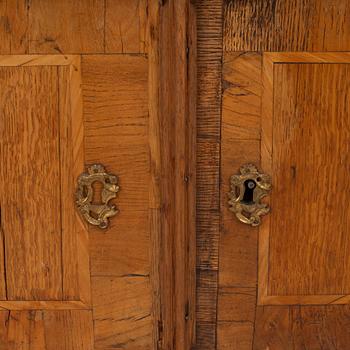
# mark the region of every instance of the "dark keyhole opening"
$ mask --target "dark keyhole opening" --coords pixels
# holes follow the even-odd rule
[[[93,193],[92,204],[97,205],[103,204],[102,203],[102,196],[103,184],[99,181],[95,181],[92,183]]]
[[[256,182],[253,180],[252,180],[249,179],[244,182],[244,193],[242,201],[242,203],[247,204],[253,204],[254,202],[253,197],[254,199],[253,193],[254,195],[254,190],[256,187]]]

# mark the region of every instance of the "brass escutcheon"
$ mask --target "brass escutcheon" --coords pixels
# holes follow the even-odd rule
[[[105,168],[102,164],[94,164],[87,167],[87,172],[81,174],[78,178],[78,185],[76,193],[76,204],[78,209],[85,220],[89,223],[104,229],[108,227],[109,223],[109,218],[117,214],[118,210],[115,205],[109,205],[108,203],[111,199],[115,198],[118,191],[119,191],[118,180],[117,176],[106,173]],[[102,183],[103,187],[101,195],[101,202],[103,203],[97,204],[93,203],[93,198],[94,190],[92,185],[95,181]]]
[[[240,222],[254,226],[258,226],[261,222],[261,216],[267,214],[270,210],[268,204],[260,202],[262,198],[266,196],[271,189],[271,179],[269,175],[260,173],[254,164],[247,164],[240,167],[240,175],[232,175],[230,180],[231,190],[229,193],[229,200],[230,210],[235,213],[236,216]]]

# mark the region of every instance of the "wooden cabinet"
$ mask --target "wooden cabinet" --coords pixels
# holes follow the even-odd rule
[[[345,1],[200,1],[198,16],[198,80],[202,82],[199,91],[197,125],[198,132],[197,191],[197,258],[197,345],[200,349],[266,350],[348,349],[350,344],[349,321],[349,283],[348,279],[349,249],[349,210],[347,201],[349,165],[349,89],[348,85],[349,41],[349,4]],[[262,217],[262,224],[256,228],[240,223],[229,209],[230,176],[240,173],[240,166],[251,162],[262,172],[271,175],[272,189],[265,200],[271,207],[270,213]]]
[[[347,1],[319,0],[196,0],[3,0],[0,9],[0,350],[19,350],[349,350],[350,288],[349,190],[350,108],[350,6]],[[115,198],[110,201],[118,210],[105,229],[86,223],[75,204],[79,175],[95,164],[102,164],[108,173],[116,176]],[[248,163],[271,178],[272,188],[262,201],[271,208],[257,227],[239,222],[228,202],[238,193],[229,179]],[[93,182],[92,204],[99,205],[104,194],[100,183]]]
[[[121,1],[79,0],[35,1],[4,1],[0,6],[0,187],[1,226],[0,243],[0,349],[6,350],[175,349],[189,349],[194,342],[195,258],[195,103],[195,35],[194,6],[185,1],[163,3],[143,0]],[[111,218],[107,229],[87,224],[75,206],[78,177],[92,164],[103,164],[107,172],[117,176],[119,189],[113,203],[118,209],[117,215]],[[92,200],[98,205],[101,200],[101,185],[96,182],[93,186],[95,194]]]

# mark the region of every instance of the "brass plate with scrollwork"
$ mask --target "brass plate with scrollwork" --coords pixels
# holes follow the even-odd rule
[[[109,218],[110,218],[117,214],[118,210],[115,205],[110,205],[109,201],[116,197],[117,192],[119,191],[118,180],[117,176],[106,173],[105,167],[100,164],[93,164],[87,168],[87,173],[82,173],[78,178],[78,187],[76,193],[76,204],[78,209],[85,220],[92,225],[98,226],[101,228],[107,228],[109,223]],[[94,194],[93,183],[95,182],[100,182],[103,186],[101,194],[101,203],[93,203]]]
[[[231,186],[231,190],[229,193],[229,201],[230,209],[242,223],[248,224],[252,226],[258,226],[261,222],[261,216],[266,214],[271,210],[267,203],[261,203],[261,199],[266,196],[271,189],[271,179],[269,175],[260,173],[254,164],[247,164],[240,167],[240,175],[233,175],[230,180]]]

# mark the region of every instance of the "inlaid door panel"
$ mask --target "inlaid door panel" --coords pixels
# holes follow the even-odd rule
[[[198,16],[198,78],[200,82],[197,115],[198,138],[197,161],[198,180],[197,197],[197,347],[203,350],[348,350],[350,344],[349,321],[350,317],[349,232],[350,209],[348,204],[350,132],[349,111],[349,24],[350,5],[349,1],[315,0],[238,1],[232,0],[200,0]],[[271,175],[272,188],[262,202],[270,206],[270,213],[261,216],[261,224],[255,227],[240,222],[232,210],[235,204],[231,200],[242,191],[232,183],[232,175],[240,175],[242,165],[253,164],[261,173]],[[251,204],[246,196],[246,205]]]
[[[223,95],[221,179],[221,205],[223,216],[223,233],[220,240],[219,296],[218,305],[218,349],[224,348],[228,344],[234,349],[264,349],[270,341],[274,349],[302,349],[302,343],[319,349],[320,343],[328,349],[336,349],[330,342],[339,341],[339,348],[343,349],[348,338],[346,333],[338,334],[347,324],[350,283],[348,273],[349,256],[347,190],[349,139],[348,109],[350,105],[347,82],[349,53],[247,53],[227,53],[223,67],[225,90]],[[263,172],[272,175],[272,190],[266,200],[271,207],[271,212],[262,218],[262,224],[257,228],[240,223],[229,209],[227,193],[231,190],[229,180],[230,176],[238,172],[241,164],[253,163]],[[298,328],[298,319],[306,323],[308,328]],[[319,323],[323,327],[310,326]],[[322,334],[321,338],[315,338],[318,333]]]
[[[150,0],[0,0],[0,350],[188,350],[194,347],[195,301],[195,103],[196,97],[195,70],[195,5],[188,0],[162,2]],[[117,194],[108,204],[115,206],[116,216],[110,217],[108,227],[103,228],[86,223],[86,216],[93,222],[104,210],[102,205],[106,194]],[[107,173],[116,176],[118,183],[93,181],[88,186],[80,185],[89,169],[101,169],[97,164],[103,165]],[[77,199],[91,193],[91,200],[76,204]],[[113,191],[103,191],[103,184]]]
[[[259,231],[259,300],[261,304],[343,304],[349,301],[350,282],[349,269],[349,212],[347,196],[348,188],[350,133],[348,116],[350,103],[348,91],[349,60],[350,55],[346,53],[326,54],[281,53],[283,54],[265,53],[263,57],[262,90],[262,121],[261,167],[273,176],[274,189],[271,195],[271,205],[273,210],[264,222]]]
[[[2,249],[1,308],[8,311],[3,317],[17,320],[7,323],[8,332],[2,343],[17,348],[20,341],[44,349],[54,349],[54,343],[43,343],[42,337],[56,332],[55,324],[65,339],[58,349],[71,349],[75,342],[66,328],[73,327],[72,337],[77,337],[77,344],[84,344],[83,349],[106,349],[131,342],[135,346],[147,349],[153,348],[153,330],[150,270],[150,241],[148,223],[148,194],[149,172],[148,137],[148,63],[146,57],[109,55],[30,55],[12,56],[0,56],[1,112],[1,229]],[[74,202],[78,176],[84,171],[87,164],[103,163],[110,173],[118,174],[121,192],[116,203],[120,211],[106,230],[89,226],[79,214]],[[39,340],[27,340],[24,334],[30,334],[37,329]],[[19,329],[23,329],[23,339],[19,340]]]
[[[81,77],[80,56],[20,56],[2,57],[0,69],[1,113],[1,231],[1,307],[12,309],[69,308],[89,308],[90,301],[89,262],[87,256],[88,245],[86,229],[75,210],[71,199],[75,189],[75,181],[84,164],[82,99],[80,81]]]

